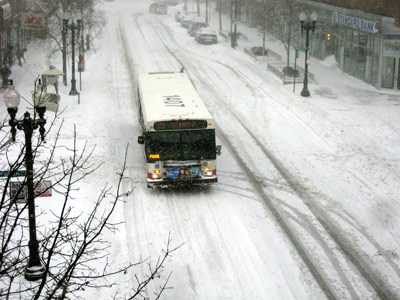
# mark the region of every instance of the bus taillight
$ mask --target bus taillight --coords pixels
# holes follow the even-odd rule
[[[203,170],[203,176],[211,177],[212,176],[216,176],[216,169],[212,170],[211,171],[209,167],[205,167]]]
[[[154,173],[150,172],[147,172],[147,178],[152,179],[161,179],[162,177],[162,173],[161,175],[160,170],[156,169],[155,171],[154,169]]]

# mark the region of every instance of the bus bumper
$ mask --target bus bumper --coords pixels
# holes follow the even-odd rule
[[[174,187],[195,186],[205,186],[217,184],[217,177],[212,177],[214,178],[208,178],[186,179],[181,179],[159,180],[147,180],[147,187],[150,188],[169,188]]]

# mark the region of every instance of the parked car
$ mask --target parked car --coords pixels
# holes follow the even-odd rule
[[[166,14],[168,10],[167,5],[158,2],[154,2],[149,6],[149,10],[151,13],[162,14]]]
[[[197,31],[201,28],[203,27],[198,25],[197,25],[194,23],[190,24],[189,24],[187,28],[187,31],[189,35],[194,37]]]
[[[193,17],[193,22],[189,23],[187,27],[187,32],[188,32],[190,36],[195,36],[195,34],[200,28],[207,27],[208,25],[204,18],[198,17]]]
[[[193,23],[193,17],[190,15],[186,15],[182,18],[181,22],[181,26],[187,28],[189,24]]]
[[[208,44],[212,44],[217,43],[217,34],[215,30],[205,28],[201,28],[196,32],[195,39],[198,43]]]
[[[208,24],[204,18],[197,16],[193,16],[193,23],[194,23],[199,26],[206,27],[208,26]]]
[[[179,11],[175,13],[175,19],[177,22],[181,22],[183,18],[185,15],[183,12]]]
[[[169,6],[175,6],[179,4],[179,1],[175,0],[163,0],[162,3]]]

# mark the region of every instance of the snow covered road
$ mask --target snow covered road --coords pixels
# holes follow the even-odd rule
[[[368,216],[373,206],[379,205],[386,216],[399,212],[399,202],[378,187],[371,177],[365,179],[347,159],[353,155],[351,139],[361,139],[358,130],[338,127],[334,120],[315,104],[304,101],[284,87],[270,74],[243,53],[233,49],[225,42],[210,46],[198,45],[173,19],[173,13],[163,16],[149,15],[147,2],[119,1],[106,3],[109,21],[99,54],[109,61],[109,82],[113,102],[108,113],[118,117],[110,128],[110,136],[118,136],[119,140],[108,145],[110,154],[118,159],[123,157],[126,143],[130,143],[128,162],[130,181],[126,181],[126,190],[133,189],[134,193],[126,202],[124,211],[126,233],[118,236],[126,241],[128,248],[124,250],[133,262],[150,255],[154,260],[163,248],[170,232],[176,246],[183,243],[165,267],[173,273],[169,283],[174,288],[165,292],[164,299],[321,299],[325,298],[352,299],[399,298],[399,260],[390,254],[390,249],[399,249],[399,238],[376,226],[382,222],[381,215]],[[223,153],[218,162],[219,185],[211,188],[180,191],[160,191],[146,189],[142,147],[135,142],[139,132],[135,76],[136,72],[179,70],[183,65],[218,123],[218,141],[223,147]]]

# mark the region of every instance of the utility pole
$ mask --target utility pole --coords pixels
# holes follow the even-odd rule
[[[234,1],[235,5],[234,10],[234,18],[233,22],[232,21],[233,17],[233,13],[231,11],[231,27],[232,29],[232,23],[233,23],[233,34],[231,29],[231,47],[234,48],[237,46],[237,31],[238,13],[238,2],[237,0],[232,0],[231,3]],[[232,9],[230,10],[232,11]]]
[[[209,19],[207,18],[209,18],[208,13],[208,0],[206,0],[206,16],[205,14],[206,23],[208,24]]]
[[[222,30],[222,0],[219,0],[219,30]]]

